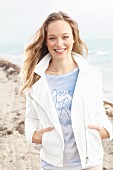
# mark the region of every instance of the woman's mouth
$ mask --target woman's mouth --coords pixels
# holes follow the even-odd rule
[[[55,49],[54,48],[55,52],[60,53],[64,52],[66,49],[66,48],[62,49]]]

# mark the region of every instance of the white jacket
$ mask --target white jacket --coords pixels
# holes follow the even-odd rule
[[[82,166],[84,168],[94,163],[97,156],[99,160],[103,160],[103,149],[100,136],[97,130],[90,129],[87,124],[95,124],[99,123],[102,126],[109,132],[110,136],[108,140],[112,139],[112,126],[105,113],[105,110],[103,106],[102,95],[102,85],[101,74],[99,70],[93,66],[90,66],[84,58],[78,54],[74,54],[73,59],[77,64],[79,68],[79,72],[72,103],[71,114],[72,122],[72,126],[76,142],[80,157]],[[26,96],[27,102],[26,102],[25,125],[25,133],[27,138],[30,143],[32,143],[32,137],[34,132],[39,128],[44,128],[54,126],[54,130],[50,131],[51,132],[44,133],[42,140],[42,147],[40,153],[41,158],[52,165],[62,167],[63,165],[63,157],[64,143],[63,136],[61,128],[55,107],[52,100],[51,96],[45,76],[45,71],[48,67],[51,57],[48,53],[36,66],[35,73],[41,76],[39,80],[33,84],[31,88],[26,92]]]

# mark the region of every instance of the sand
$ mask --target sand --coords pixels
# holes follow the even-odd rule
[[[40,170],[39,156],[39,152],[40,146],[33,146],[28,144],[25,137],[24,130],[24,124],[25,102],[25,97],[23,96],[18,95],[18,91],[19,85],[18,78],[19,68],[11,65],[12,64],[1,59],[0,60],[0,93],[1,91],[0,98],[0,170]],[[113,140],[110,142],[103,141],[104,151],[105,149],[104,162],[103,169],[106,170],[113,170]],[[113,124],[113,104],[108,102],[105,103],[106,112],[109,116],[109,118]]]

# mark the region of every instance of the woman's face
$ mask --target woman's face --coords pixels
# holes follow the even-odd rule
[[[49,24],[47,30],[47,35],[46,44],[49,52],[52,56],[52,58],[57,59],[66,58],[64,57],[69,57],[71,56],[71,52],[73,47],[74,39],[73,40],[73,35],[71,27],[68,22],[60,20],[56,20],[58,21],[55,21]]]

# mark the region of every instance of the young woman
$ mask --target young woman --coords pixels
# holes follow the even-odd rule
[[[50,14],[44,22],[41,28],[36,33],[33,41],[27,47],[25,51],[26,58],[23,64],[21,72],[22,78],[20,92],[25,91],[26,97],[25,129],[25,132],[27,139],[30,143],[41,144],[40,156],[42,169],[57,170],[79,170],[83,169],[96,170],[102,170],[103,156],[103,149],[101,139],[112,139],[112,127],[105,113],[102,98],[102,88],[101,73],[96,67],[89,65],[84,56],[85,50],[87,56],[87,47],[80,38],[79,31],[77,23],[66,14],[62,12]]]

